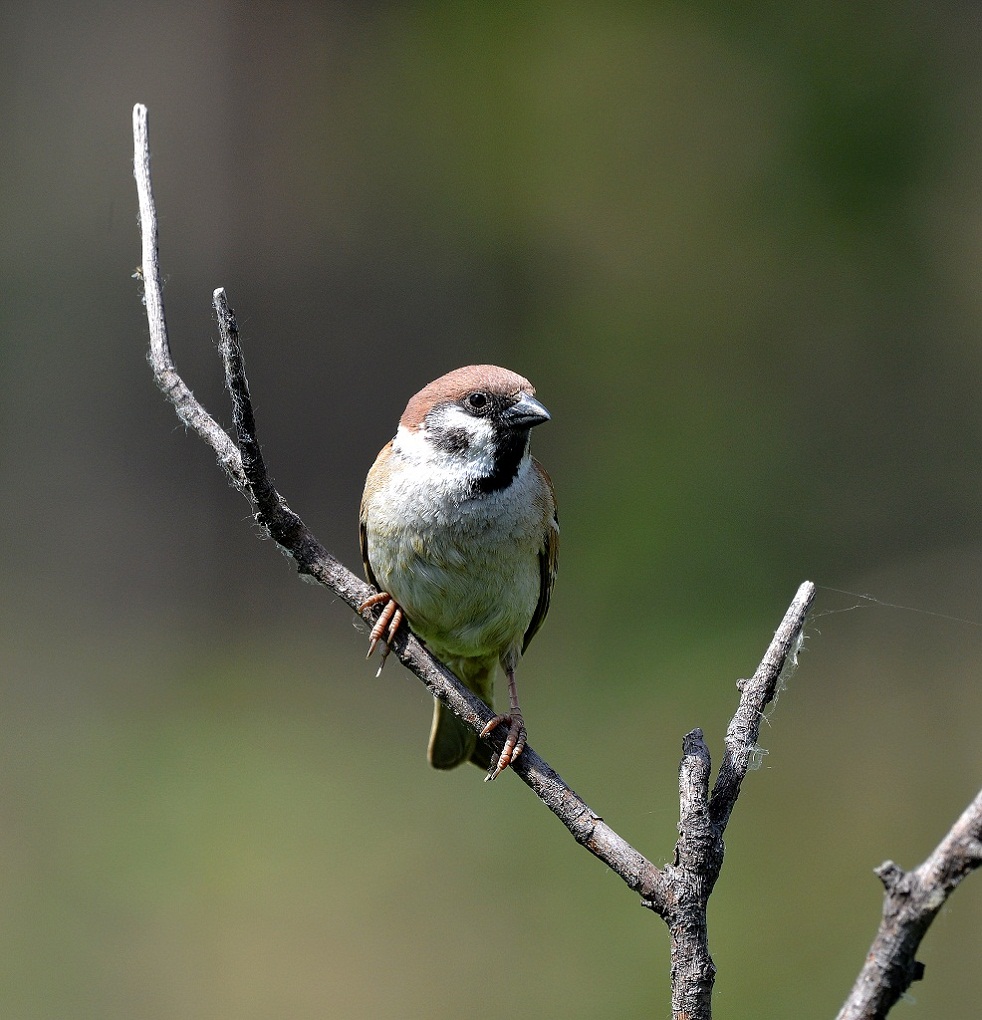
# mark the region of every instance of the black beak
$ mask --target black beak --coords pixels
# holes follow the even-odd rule
[[[502,416],[505,424],[511,428],[520,429],[527,429],[550,420],[550,414],[540,402],[530,395],[526,394],[521,394],[517,402],[505,409]]]

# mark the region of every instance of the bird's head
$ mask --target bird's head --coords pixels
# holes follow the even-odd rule
[[[497,366],[477,365],[457,369],[433,381],[411,398],[400,420],[396,448],[405,455],[443,464],[457,472],[463,471],[472,481],[476,492],[487,493],[507,487],[516,476],[523,461],[528,455],[530,429],[550,419],[548,411],[534,396],[534,387],[522,376]]]

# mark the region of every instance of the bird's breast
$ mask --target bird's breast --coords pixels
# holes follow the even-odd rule
[[[540,571],[538,558],[543,541],[541,514],[536,510],[531,472],[523,468],[512,485],[499,492],[476,498],[463,496],[464,487],[406,472],[393,473],[382,499],[374,500],[365,522],[369,560],[380,585],[404,608],[414,629],[440,658],[503,655],[520,644],[539,600]]]

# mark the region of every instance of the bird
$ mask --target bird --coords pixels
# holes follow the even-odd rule
[[[378,591],[362,603],[360,611],[383,606],[369,637],[369,656],[382,641],[382,661],[403,622],[473,692],[493,707],[494,680],[499,664],[507,679],[509,711],[495,715],[479,735],[483,738],[500,726],[507,726],[506,740],[497,760],[488,744],[437,700],[427,750],[428,761],[437,769],[449,769],[469,760],[485,770],[491,781],[520,756],[528,739],[514,678],[521,658],[548,613],[558,566],[559,527],[553,481],[529,451],[531,429],[551,419],[529,380],[495,365],[469,365],[447,373],[422,388],[408,402],[393,439],[380,452],[368,474],[360,509],[360,546],[367,578]]]

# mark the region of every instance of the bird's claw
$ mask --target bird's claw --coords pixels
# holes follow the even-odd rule
[[[382,610],[369,635],[369,647],[366,658],[370,658],[381,640],[383,642],[379,668],[376,676],[380,675],[397,633],[404,619],[403,610],[387,592],[380,592],[367,598],[358,608],[360,614],[375,606],[382,605]]]
[[[520,756],[526,745],[526,730],[521,713],[515,712],[511,714],[497,715],[487,723],[480,733],[481,739],[486,737],[496,728],[505,722],[508,726],[508,732],[505,743],[496,763],[485,778],[486,782],[492,781],[506,768]]]

